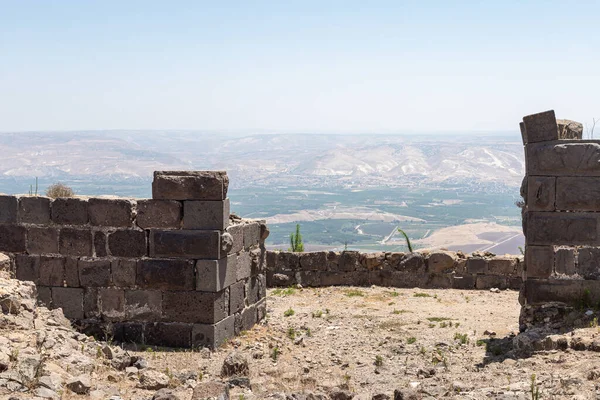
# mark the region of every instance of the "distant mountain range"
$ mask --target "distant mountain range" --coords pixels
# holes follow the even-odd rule
[[[451,184],[519,186],[524,172],[523,147],[517,134],[512,136],[474,135],[359,135],[285,134],[253,135],[242,137],[227,137],[217,134],[186,131],[94,131],[90,132],[33,132],[0,134],[0,176],[19,178],[39,177],[60,180],[84,179],[109,181],[150,180],[154,170],[184,169],[221,169],[229,171],[233,187],[302,184],[317,186],[381,186]]]

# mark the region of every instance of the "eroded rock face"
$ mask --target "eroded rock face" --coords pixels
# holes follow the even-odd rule
[[[583,125],[578,122],[566,119],[557,119],[558,133],[559,139],[582,139],[583,133]]]
[[[221,374],[223,377],[242,376],[248,376],[249,372],[248,361],[245,355],[239,352],[235,351],[228,355],[224,362],[222,367]]]

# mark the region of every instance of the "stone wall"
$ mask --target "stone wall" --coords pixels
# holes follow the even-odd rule
[[[10,255],[17,279],[32,281],[38,285],[39,300],[50,307],[61,307],[67,317],[88,330],[103,330],[117,340],[176,347],[205,346],[214,347],[243,330],[249,329],[265,315],[266,278],[264,240],[269,235],[264,223],[242,220],[230,215],[230,205],[227,196],[228,178],[225,172],[185,171],[155,172],[152,188],[154,198],[142,200],[106,198],[65,198],[53,199],[36,196],[0,196],[0,250]]]
[[[288,286],[298,284],[311,287],[341,285],[366,286],[372,285],[407,288],[411,287],[430,288],[481,289],[497,288],[502,289],[520,289],[522,285],[523,261],[522,257],[512,256],[495,256],[488,254],[477,254],[469,255],[445,251],[440,251],[429,253],[362,253],[353,251],[335,252],[319,252],[299,253],[268,251],[267,256],[267,286]]]
[[[600,304],[600,172],[600,140],[582,140],[583,126],[578,123],[566,120],[556,120],[554,110],[524,117],[521,126],[526,158],[526,175],[521,192],[525,202],[523,210],[523,226],[526,239],[525,263],[526,267],[525,282],[520,298],[522,308],[520,321],[522,330],[541,324],[564,324],[564,317],[570,309],[595,307]]]

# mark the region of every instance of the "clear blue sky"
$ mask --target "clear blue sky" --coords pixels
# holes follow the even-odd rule
[[[0,131],[29,130],[124,129],[187,129],[245,131],[261,130],[287,132],[368,132],[516,130],[523,115],[554,107],[558,116],[587,122],[600,115],[600,1],[350,1],[160,1],[0,0]]]

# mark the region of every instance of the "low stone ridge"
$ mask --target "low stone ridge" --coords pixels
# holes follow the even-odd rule
[[[309,287],[348,285],[357,286],[368,286],[372,285],[407,288],[413,287],[426,288],[486,289],[494,288],[503,289],[520,289],[522,285],[523,263],[523,256],[496,256],[489,253],[475,253],[469,256],[459,252],[439,251],[428,253],[362,253],[353,251],[335,252],[311,252],[301,253],[270,251],[267,254],[267,285],[285,287],[298,284]]]
[[[0,250],[10,255],[11,268],[16,278],[37,283],[39,299],[51,308],[61,307],[67,316],[88,332],[102,332],[109,328],[115,340],[176,347],[217,346],[241,331],[249,329],[264,316],[266,283],[266,252],[262,232],[269,232],[263,222],[230,217],[227,174],[222,171],[157,171],[153,184],[154,199],[84,198],[60,198],[0,196]]]

